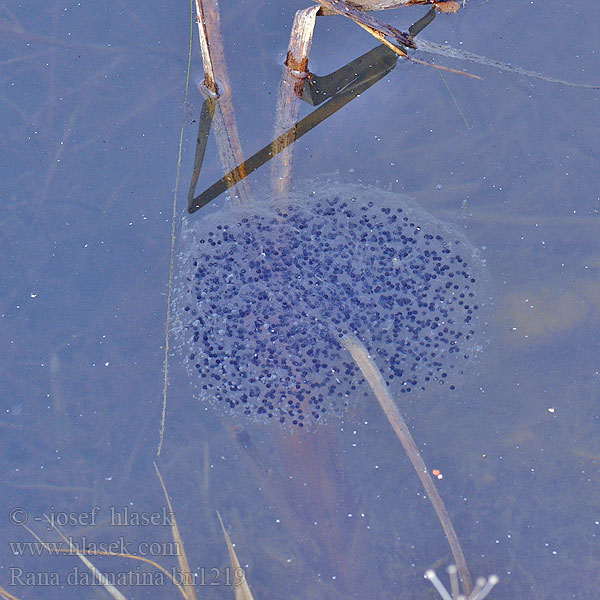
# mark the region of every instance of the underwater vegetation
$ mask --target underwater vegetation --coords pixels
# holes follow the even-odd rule
[[[480,308],[485,301],[485,269],[477,252],[462,235],[425,213],[410,198],[363,186],[319,181],[306,185],[305,190],[282,197],[264,197],[244,206],[229,204],[217,212],[184,221],[174,306],[175,334],[201,398],[259,420],[273,419],[301,427],[324,419],[328,414],[342,411],[348,402],[370,392],[366,382],[340,341],[346,334],[356,335],[375,358],[393,395],[420,393],[431,386],[453,389],[455,380],[481,347],[483,323]]]

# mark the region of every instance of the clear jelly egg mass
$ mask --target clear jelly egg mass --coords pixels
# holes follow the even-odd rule
[[[258,420],[274,420],[298,427],[309,426],[338,411],[370,391],[357,366],[339,341],[346,333],[358,336],[376,362],[394,396],[421,393],[428,388],[453,389],[456,380],[481,347],[483,322],[481,312],[485,270],[478,253],[461,234],[424,212],[410,198],[366,186],[320,182],[284,196],[262,197],[240,207],[231,203],[210,214],[197,213],[184,219],[175,285],[174,336],[196,385],[199,399]]]

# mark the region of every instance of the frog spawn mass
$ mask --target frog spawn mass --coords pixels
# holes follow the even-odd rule
[[[407,393],[418,394],[435,385],[440,389],[453,389],[455,380],[478,350],[481,342],[480,292],[485,273],[480,259],[464,237],[421,210],[410,198],[363,186],[319,183],[308,191],[275,198],[265,197],[240,207],[230,204],[208,215],[197,214],[184,218],[174,297],[174,336],[195,383],[199,398],[256,420],[273,420],[301,427],[323,420],[328,414],[343,412],[348,403],[370,393],[367,384],[340,340],[345,334],[354,333],[371,353],[395,397]]]

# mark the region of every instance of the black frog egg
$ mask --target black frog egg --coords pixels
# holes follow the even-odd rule
[[[369,388],[339,338],[350,332],[359,338],[376,361],[395,398],[403,394],[419,395],[429,388],[453,389],[465,368],[482,347],[485,269],[478,253],[461,234],[430,216],[408,197],[365,186],[319,182],[284,197],[263,197],[241,207],[230,204],[208,215],[198,213],[184,219],[178,259],[173,310],[174,336],[200,399],[255,420],[275,420],[287,425],[307,427],[343,410],[351,402],[369,393]]]

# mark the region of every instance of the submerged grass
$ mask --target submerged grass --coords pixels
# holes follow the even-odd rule
[[[47,542],[43,540],[27,525],[23,526],[49,554],[60,553],[77,556],[91,572],[97,584],[101,585],[113,600],[127,600],[127,597],[111,581],[88,557],[93,556],[113,557],[127,559],[144,563],[158,570],[170,580],[176,588],[180,596],[186,600],[198,600],[195,585],[196,575],[190,567],[189,562],[170,498],[165,484],[157,464],[153,464],[161,486],[169,512],[172,538],[177,549],[177,558],[179,570],[177,579],[167,568],[156,562],[143,556],[125,553],[81,550],[73,545],[71,537],[67,537],[47,515],[46,518],[52,530],[56,531],[67,547],[59,549],[55,548],[53,542]],[[217,510],[217,515],[227,547],[234,575],[232,579],[235,600],[254,600],[244,572],[219,512]],[[0,587],[0,598],[5,598],[11,600],[21,600],[1,586]]]
[[[117,557],[142,562],[158,570],[170,580],[177,590],[179,596],[187,600],[198,600],[194,583],[196,579],[195,574],[190,566],[168,491],[156,462],[155,468],[169,511],[172,538],[178,550],[177,556],[179,571],[177,580],[169,570],[160,564],[143,556],[124,553],[86,550],[81,551],[73,545],[71,537],[65,536],[52,520],[46,516],[51,529],[57,532],[67,547],[60,550],[51,547],[52,542],[45,542],[31,529],[26,525],[22,526],[50,553],[60,552],[64,554],[77,556],[91,572],[97,584],[102,586],[113,600],[127,600],[127,596],[111,582],[110,578],[87,557],[92,556]],[[425,572],[424,577],[431,581],[443,600],[484,600],[499,580],[497,576],[492,575],[487,579],[479,577],[474,588],[468,591],[463,582],[464,594],[460,593],[460,583],[457,575],[458,571],[453,564],[446,569],[450,576],[451,592],[447,591],[432,569]],[[232,583],[235,600],[255,600],[247,580],[245,570],[241,565],[233,544],[218,510],[217,515],[228,551],[233,574]],[[11,600],[21,600],[17,597],[0,585],[0,598]],[[367,376],[374,381],[374,377],[367,365],[363,364]],[[344,344],[352,344],[346,340]],[[361,357],[361,364],[365,360]],[[357,351],[354,347],[353,352]]]

